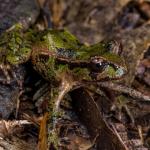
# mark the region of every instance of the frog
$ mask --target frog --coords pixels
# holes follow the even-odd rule
[[[61,114],[60,115],[59,109],[61,101],[65,95],[67,93],[75,88],[83,87],[85,82],[100,82],[106,80],[117,80],[122,78],[127,72],[127,70],[124,59],[120,56],[114,53],[113,52],[114,42],[110,41],[104,41],[91,45],[87,45],[80,42],[77,37],[72,34],[66,29],[48,29],[44,31],[39,32],[29,29],[28,31],[24,32],[21,25],[17,24],[9,29],[4,33],[0,37],[0,64],[4,65],[8,64],[14,66],[22,64],[30,60],[32,64],[34,69],[44,78],[48,81],[52,83],[50,98],[50,101],[48,105],[49,118],[50,122],[48,125],[48,140],[49,146],[53,143],[57,147],[59,142],[56,142],[56,137],[57,137],[55,128],[57,123],[57,121]]]

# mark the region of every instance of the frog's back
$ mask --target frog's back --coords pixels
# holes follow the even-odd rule
[[[49,29],[37,35],[37,37],[36,41],[32,47],[32,52],[31,57],[32,63],[35,69],[42,74],[43,77],[49,80],[52,80],[56,76],[55,72],[56,68],[57,65],[56,65],[59,60],[67,62],[67,63],[73,60],[76,60],[77,51],[79,50],[82,44],[78,41],[76,37],[66,30],[59,30]]]
[[[60,58],[68,60],[69,59],[76,59],[76,51],[78,51],[83,44],[80,43],[77,38],[68,31],[63,29],[61,30],[55,30],[50,29],[46,31],[45,31],[42,36],[42,39],[40,39],[40,45],[42,45],[42,50],[44,50],[51,54],[55,55],[55,57],[59,59]],[[42,41],[44,42],[41,42]]]

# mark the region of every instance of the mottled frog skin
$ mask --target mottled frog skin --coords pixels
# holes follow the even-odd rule
[[[82,76],[79,76],[80,80],[82,77],[84,80],[88,80],[93,81],[91,80],[112,79],[116,79],[120,78],[126,73],[126,69],[124,59],[119,56],[111,52],[111,42],[109,43],[99,43],[89,46],[87,46],[79,42],[78,39],[69,32],[65,30],[48,30],[41,34],[39,41],[37,41],[33,44],[32,49],[32,53],[31,58],[37,69],[41,68],[40,72],[44,72],[42,73],[46,78],[50,76],[56,77],[57,69],[60,69],[59,65],[63,66],[67,66],[69,71],[71,71],[73,75],[79,71],[80,73],[83,72]]]
[[[36,70],[45,78],[49,80],[53,79],[56,80],[62,80],[57,76],[57,72],[61,71],[65,68],[74,76],[75,76],[81,80],[95,81],[100,80],[109,80],[116,79],[120,78],[127,72],[125,64],[124,59],[117,55],[112,52],[112,42],[102,42],[89,46],[83,44],[79,42],[77,38],[68,31],[66,30],[59,30],[49,29],[40,33],[35,33],[30,30],[24,33],[22,31],[20,25],[16,25],[11,28],[4,33],[0,36],[0,59],[1,63],[8,63],[12,65],[15,65],[23,63],[31,59],[33,65]]]
[[[17,24],[8,30],[0,36],[0,65],[4,66],[8,64],[14,66],[24,63],[29,60],[31,61],[34,68],[47,80],[52,83],[51,90],[51,96],[50,101],[48,107],[49,114],[48,133],[48,145],[50,146],[52,142],[54,146],[58,148],[58,140],[56,140],[58,136],[55,126],[60,115],[59,108],[60,103],[66,93],[70,91],[73,87],[85,81],[91,82],[95,82],[103,80],[116,80],[121,78],[125,75],[127,71],[124,60],[122,57],[114,53],[113,52],[114,44],[112,41],[108,42],[100,42],[90,46],[80,43],[78,39],[67,30],[58,30],[50,29],[40,32],[36,32],[30,29],[23,33],[21,25]]]

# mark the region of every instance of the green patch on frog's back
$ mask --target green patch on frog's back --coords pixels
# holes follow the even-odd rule
[[[22,28],[18,23],[16,26],[14,26],[12,30],[6,32],[1,34],[0,39],[0,51],[3,56],[0,56],[1,57],[3,57],[3,61],[7,62],[13,65],[16,65],[25,62],[29,59],[31,51],[31,45],[30,41],[26,40],[26,37],[24,33],[23,35]]]
[[[54,30],[50,29],[45,31],[39,35],[40,37],[35,43],[33,46],[35,48],[40,50],[37,51],[41,51],[41,53],[47,52],[45,53],[49,54],[47,53],[51,54],[49,55],[53,54],[53,56],[59,59],[60,58],[62,58],[68,60],[76,60],[77,56],[77,52],[83,44],[80,43],[76,37],[69,32],[65,30]]]
[[[49,50],[56,50],[57,48],[70,49],[76,50],[80,48],[81,44],[80,43],[75,36],[74,36],[69,32],[65,30],[54,30],[50,29],[46,31],[45,31],[43,35],[43,40],[50,46],[47,46],[51,49]]]

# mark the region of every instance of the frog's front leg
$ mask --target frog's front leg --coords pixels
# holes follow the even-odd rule
[[[49,102],[49,109],[48,107],[49,114],[48,131],[48,147],[50,148],[52,146],[58,149],[59,143],[59,139],[58,134],[57,127],[56,127],[58,119],[62,116],[62,112],[60,110],[60,104],[62,99],[64,98],[65,94],[69,92],[73,87],[77,85],[77,82],[75,81],[67,68],[67,66],[60,68],[56,71],[57,77],[58,75],[60,79],[61,77],[60,83],[56,86],[57,85],[52,85],[51,88],[51,98]]]
[[[82,82],[82,80],[86,80],[90,79],[89,73],[88,69],[79,67],[70,70],[68,67],[68,65],[59,65],[58,70],[54,72],[56,72],[56,77],[60,79],[60,83],[58,86],[52,85],[51,92],[51,99],[49,103],[49,115],[48,132],[48,147],[53,146],[57,149],[58,149],[59,143],[59,141],[57,127],[56,127],[58,119],[63,115],[61,111],[60,110],[60,105],[61,101],[64,97],[66,93],[75,88],[78,88],[85,85]]]
[[[63,113],[60,109],[60,105],[61,101],[66,93],[70,90],[71,87],[66,85],[61,84],[59,87],[51,87],[51,98],[49,102],[49,110],[48,127],[48,147],[50,148],[52,146],[56,148],[57,149],[59,145],[59,131],[57,131],[57,123],[59,119],[63,114]]]

